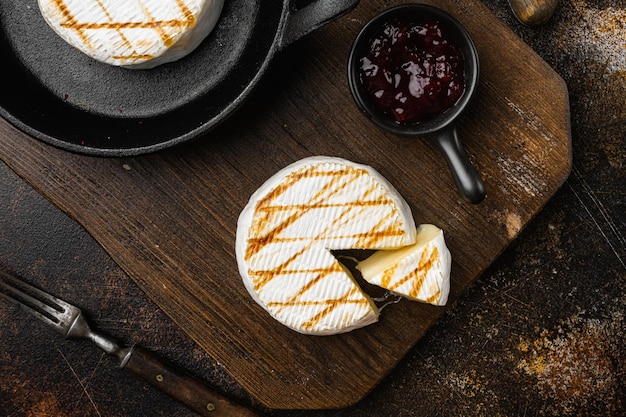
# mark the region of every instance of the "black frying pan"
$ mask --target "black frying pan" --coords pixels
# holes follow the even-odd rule
[[[3,74],[0,84],[0,115],[24,132],[46,143],[78,153],[103,156],[122,156],[142,154],[166,148],[192,139],[212,129],[235,111],[247,97],[262,76],[274,55],[286,46],[319,27],[353,9],[359,0],[226,0],[217,26],[199,48],[179,61],[147,70],[132,70],[99,63],[71,47],[50,29],[41,16],[36,0],[0,0],[0,56]]]

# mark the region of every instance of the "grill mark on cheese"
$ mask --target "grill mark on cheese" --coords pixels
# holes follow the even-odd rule
[[[369,246],[365,243],[369,240],[373,242],[380,240],[380,238],[394,236],[402,236],[402,231],[394,231],[384,230],[380,232],[355,233],[347,235],[335,235],[331,238],[334,240],[339,240],[351,238],[355,238],[360,242],[360,246]],[[311,237],[273,237],[270,243],[285,243],[311,240]],[[266,245],[262,243],[269,243],[266,237],[259,239],[252,238],[248,239],[249,243],[261,246],[261,250]],[[351,248],[354,249],[373,249],[364,247],[365,248]]]
[[[312,247],[318,244],[319,240],[315,239],[306,239],[308,244],[288,258],[285,262],[271,270],[259,271],[250,270],[249,273],[252,276],[260,273],[262,279],[258,281],[253,280],[253,284],[255,284],[255,289],[258,291],[275,277],[284,274],[290,264],[301,255],[312,249]],[[336,228],[338,222],[340,222],[349,213],[348,210],[344,210],[338,218],[333,221],[319,236],[324,236],[328,230],[332,230]],[[330,269],[326,272],[337,272],[336,270]],[[340,264],[335,263],[332,268]],[[326,251],[326,248],[322,249]]]
[[[53,0],[55,6],[59,13],[64,17],[65,21],[60,23],[61,28],[62,27],[76,32],[84,45],[89,49],[94,50],[90,40],[90,36],[85,32],[96,30],[115,30],[124,45],[130,52],[127,54],[110,56],[114,59],[119,60],[130,60],[134,61],[151,59],[154,55],[139,52],[122,31],[128,29],[152,29],[157,33],[165,46],[170,47],[174,42],[173,38],[164,28],[170,28],[183,29],[187,27],[192,27],[196,25],[196,19],[192,11],[183,0],[176,0],[175,2],[181,12],[183,19],[156,20],[152,14],[141,1],[140,5],[147,19],[146,21],[126,22],[116,22],[106,7],[101,0],[96,0],[96,3],[101,9],[109,21],[107,22],[78,22],[63,0]]]
[[[333,299],[307,301],[287,302],[272,302],[268,303],[268,307],[280,307],[281,311],[283,307],[296,306],[300,307],[305,306],[327,306],[305,322],[301,323],[301,327],[305,329],[312,329],[325,317],[340,305],[350,304],[361,305],[366,305],[370,302],[364,298],[354,299],[349,298],[359,291],[356,287],[354,287],[342,297]]]
[[[300,296],[301,297],[309,290],[331,273],[334,272],[338,272],[334,265],[332,267],[322,271],[316,275],[316,277],[308,281],[304,286],[300,288],[298,292],[294,295],[286,302],[282,303],[282,307],[287,306],[302,305],[306,305],[307,301],[299,301]],[[279,311],[283,309],[281,308]]]
[[[351,173],[349,180],[343,183],[340,188],[335,185],[346,176],[350,172],[346,169],[340,171],[322,172],[316,171],[317,167],[313,166],[301,172],[297,172],[293,173],[287,177],[290,181],[280,185],[276,188],[274,193],[270,193],[267,197],[259,202],[258,207],[261,208],[266,204],[270,207],[281,207],[272,205],[273,201],[300,181],[304,179],[319,177],[331,177],[332,179],[319,190],[311,199],[309,204],[303,206],[301,211],[306,212],[306,209],[316,208],[323,203],[323,201],[337,194],[355,180],[359,176]]]
[[[356,287],[351,288],[344,296],[332,299],[318,300],[299,300],[303,295],[331,273],[342,272],[342,268],[337,264],[328,268],[316,270],[318,272],[316,276],[299,289],[299,291],[286,301],[271,301],[267,303],[268,308],[275,309],[275,314],[279,314],[285,308],[292,307],[325,306],[325,308],[318,312],[312,317],[300,325],[306,329],[311,329],[325,317],[338,307],[344,305],[368,305],[369,301],[363,297],[352,299],[350,297],[354,296],[357,291]],[[297,270],[296,273],[304,273],[309,272],[306,270]],[[272,278],[276,276],[270,271],[265,271],[270,273]]]
[[[131,43],[121,30],[122,28],[117,25],[114,29],[118,34],[127,48],[133,50],[128,56],[128,58],[141,59],[151,59],[153,55],[149,54],[140,54],[133,48]],[[113,19],[110,13],[101,1],[102,0],[97,0],[97,2],[104,14],[106,15],[110,22],[114,20]],[[125,56],[116,55],[112,58],[117,59],[126,59]],[[84,29],[80,28],[77,30],[86,30],[90,28],[87,28]]]
[[[280,207],[280,210],[285,210],[292,206],[275,206],[273,203],[277,198],[292,187],[298,182],[303,179],[318,176],[333,177],[333,180],[328,183],[311,199],[309,204],[296,210],[296,213],[289,217],[272,230],[268,232],[263,236],[256,238],[256,241],[249,239],[245,257],[247,260],[268,244],[272,242],[278,234],[296,221],[310,209],[315,209],[325,192],[330,189],[332,194],[332,187],[339,178],[337,172],[317,172],[313,170],[318,167],[313,166],[303,170],[292,173],[286,178],[287,180],[280,184],[264,198],[258,202],[255,210],[265,209],[266,217],[273,212],[277,211],[276,207]],[[252,225],[251,235],[255,236],[262,233],[261,228],[265,222],[258,221]]]
[[[428,273],[438,258],[438,248],[434,247],[428,254],[426,250],[422,255],[418,264],[418,267],[394,284],[388,287],[392,291],[400,287],[408,281],[412,281],[412,286],[408,294],[410,297],[417,298]]]
[[[271,308],[278,308],[279,311],[286,307],[327,306],[305,322],[301,323],[301,327],[305,329],[312,329],[325,317],[340,305],[350,304],[355,305],[368,305],[369,301],[365,298],[351,299],[349,298],[358,292],[357,288],[352,288],[349,292],[342,297],[333,299],[317,300],[301,301],[293,302],[289,301],[285,302],[270,302],[266,305]]]
[[[278,266],[271,270],[254,270],[250,269],[247,273],[251,276],[253,285],[256,292],[258,292],[268,283],[279,273],[284,273],[285,270],[287,270],[287,266],[293,262],[297,257],[301,255],[302,251],[297,252],[290,257],[282,264]]]
[[[387,229],[383,229],[380,231],[371,231],[364,234],[358,234],[355,236],[361,236],[368,239],[363,239],[361,245],[365,248],[373,248],[377,241],[382,240],[382,238],[393,236],[400,236],[404,234],[404,232],[400,230],[394,229],[389,230]],[[385,217],[380,220],[373,230],[377,230],[381,229],[386,222],[391,218],[396,215],[395,209],[393,212],[389,212]]]
[[[328,203],[329,199],[340,193],[362,176],[370,176],[366,170],[347,167],[337,170],[326,171],[317,166],[310,166],[287,175],[284,180],[256,204],[255,211],[259,216],[255,217],[251,226],[244,257],[248,261],[266,246],[297,241],[309,241],[306,245],[282,263],[267,270],[247,270],[257,295],[265,285],[280,276],[313,272],[317,275],[303,286],[287,301],[267,301],[266,306],[281,312],[285,307],[322,305],[327,306],[300,325],[304,328],[311,329],[341,305],[351,304],[368,305],[369,301],[360,291],[356,285],[342,297],[312,302],[301,299],[310,289],[333,273],[343,273],[343,269],[337,260],[330,268],[313,269],[294,269],[289,266],[299,257],[329,236],[333,239],[356,238],[359,246],[366,248],[382,238],[392,236],[403,236],[403,232],[393,221],[385,229],[384,225],[397,215],[397,209],[393,201],[382,197],[372,200],[366,199],[377,190],[377,183],[373,180],[372,187],[365,192],[363,199],[346,203]],[[311,210],[335,207],[346,207],[317,237],[280,237],[279,234]],[[329,233],[341,226],[347,225],[351,220],[350,213],[362,214],[369,207],[391,204],[392,209],[371,231],[343,236],[330,235]],[[274,204],[278,198],[302,180],[317,177],[331,177],[329,181],[312,197],[308,203],[282,206]],[[269,231],[265,231],[264,227],[273,214],[281,211],[293,212]],[[349,299],[359,293],[359,299]]]
[[[296,303],[275,301],[266,303],[268,307],[308,306],[332,305],[340,303],[355,304],[359,305],[361,304],[365,305],[369,302],[365,299],[346,299],[346,297],[335,298],[337,299],[315,300],[299,301]],[[354,291],[353,291],[347,294],[354,294]]]
[[[257,207],[261,207],[266,204],[270,205],[272,204],[266,202],[271,202],[290,188],[297,182],[304,178],[323,177],[333,176],[334,177],[343,177],[345,172],[353,172],[358,170],[351,168],[346,168],[336,171],[319,171],[317,166],[310,166],[300,170],[289,174],[286,178],[291,180],[280,184],[276,187],[263,199],[258,202]],[[357,171],[362,174],[368,174],[362,170]],[[324,190],[320,190],[319,194]],[[328,185],[324,188],[327,189]]]
[[[67,22],[61,24],[62,27],[70,29],[82,30],[91,29],[89,30],[106,29],[152,29],[157,30],[164,27],[170,27],[174,28],[191,26],[187,21],[174,19],[172,20],[164,20],[160,21],[156,20],[148,21],[126,22],[115,22],[113,21],[109,22],[87,23],[89,22],[81,23],[71,23]]]
[[[66,19],[67,25],[77,25],[78,23],[73,15],[63,0],[53,0],[54,4],[60,15]],[[77,31],[77,34],[85,46],[90,47],[88,48],[93,49],[89,40],[88,36],[84,34],[83,30],[79,28]]]
[[[296,172],[288,176],[289,180],[280,184],[257,203],[256,211],[265,212],[264,220],[259,219],[252,225],[250,235],[255,236],[259,235],[270,214],[280,211],[287,211],[296,210],[296,213],[286,219],[276,227],[262,236],[248,239],[245,257],[246,261],[268,244],[276,241],[278,234],[296,221],[310,210],[335,206],[345,206],[347,212],[350,208],[361,206],[365,207],[389,204],[393,203],[386,199],[381,199],[366,201],[355,201],[345,204],[334,205],[321,202],[338,193],[357,179],[361,175],[369,175],[365,170],[348,167],[337,171],[315,171],[319,167],[313,166],[306,169],[301,172]],[[323,176],[333,177],[333,180],[327,183],[311,200],[308,204],[281,206],[272,205],[274,201],[281,195],[295,185],[300,179]],[[402,235],[402,230],[374,230],[370,234],[370,243],[378,238]],[[350,173],[350,180],[345,182],[340,188],[335,184]],[[372,193],[375,189],[369,189],[366,194]],[[330,194],[324,194],[328,189],[332,190]],[[377,226],[381,227],[382,222]]]
[[[139,54],[130,54],[126,55],[113,55],[112,57],[113,59],[124,60],[128,59],[137,60],[146,60],[151,58],[154,56],[147,54],[143,54],[145,55]]]
[[[396,264],[384,271],[381,279],[381,283],[380,286],[384,288],[389,288],[392,279],[398,266],[398,264]]]
[[[158,33],[162,40],[164,44],[168,47],[173,44],[172,38],[164,31],[164,27],[158,22],[154,18],[154,17],[141,1],[140,3],[141,7],[145,14],[149,19],[149,23],[155,24],[154,30]],[[120,32],[120,29],[117,30]]]
[[[392,200],[384,199],[365,202],[357,202],[349,204],[317,204],[313,205],[307,204],[284,206],[268,206],[257,209],[257,212],[265,212],[264,218],[258,220],[258,225],[262,225],[266,223],[270,216],[266,215],[280,211],[288,211],[297,210],[298,214],[290,217],[276,228],[259,238],[248,238],[245,259],[248,260],[270,243],[299,241],[311,239],[308,237],[281,237],[277,236],[280,232],[297,220],[310,209],[341,207],[369,207],[389,204],[393,204]],[[390,218],[396,215],[395,211],[389,213],[382,219],[379,222],[373,230],[366,233],[354,233],[350,235],[336,235],[332,237],[335,239],[356,238],[360,241],[362,246],[366,247],[385,237],[396,236],[402,236],[404,232],[401,230],[388,229],[379,230]]]
[[[426,302],[431,304],[436,302],[440,298],[441,294],[441,291],[438,287],[437,289],[430,297],[426,298]]]
[[[355,286],[343,298],[339,299],[327,300],[327,307],[314,316],[306,322],[302,323],[302,327],[306,329],[311,329],[325,317],[329,314],[335,309],[342,304],[351,303],[352,300],[349,300],[349,297],[359,290]],[[367,300],[363,299],[356,303],[359,304],[367,303]]]
[[[309,204],[297,204],[286,206],[273,206],[259,207],[256,212],[269,212],[271,213],[279,211],[288,211],[292,209],[302,209],[307,210],[313,208],[319,209],[324,208],[329,208],[344,207],[347,205],[343,203],[322,203],[313,205]],[[357,207],[366,206],[364,207],[378,206],[382,204],[392,204],[392,201],[388,199],[381,199],[379,200],[363,201],[359,201],[351,203],[350,202],[350,206]]]

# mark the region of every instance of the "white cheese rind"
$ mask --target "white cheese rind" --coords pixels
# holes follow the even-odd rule
[[[239,269],[245,285],[252,298],[281,323],[300,333],[320,335],[343,333],[378,321],[378,310],[369,297],[359,287],[351,275],[332,254],[330,250],[398,248],[413,244],[416,238],[415,224],[409,206],[392,185],[371,167],[332,157],[310,157],[298,161],[275,174],[253,194],[240,216],[237,227],[236,252]]]
[[[40,10],[46,22],[59,36],[71,45],[97,61],[112,65],[136,69],[146,69],[177,60],[189,54],[205,39],[215,26],[221,13],[224,0],[38,0]]]
[[[378,251],[365,260],[357,264],[357,268],[367,282],[389,290],[398,295],[419,301],[443,307],[447,302],[450,288],[451,254],[445,242],[443,231],[434,225],[426,224],[418,226],[417,235],[417,240],[415,244],[401,249],[389,251]]]

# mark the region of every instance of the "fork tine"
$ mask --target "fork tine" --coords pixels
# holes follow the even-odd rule
[[[64,321],[69,313],[74,307],[67,303],[6,273],[1,272],[2,278],[0,296],[11,302],[50,325],[62,333],[66,333],[67,325]]]
[[[27,309],[31,313],[42,319],[42,320],[52,322],[51,324],[57,323],[58,321],[55,316],[56,310],[32,297],[18,289],[4,282],[1,282],[0,287],[7,293],[0,293],[4,298],[23,308]]]

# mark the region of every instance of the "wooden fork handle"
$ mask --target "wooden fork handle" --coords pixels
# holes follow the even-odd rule
[[[133,374],[202,416],[217,417],[260,417],[260,415],[251,409],[242,405],[210,388],[204,383],[162,360],[143,348],[135,347],[126,358],[125,362],[121,366]]]

